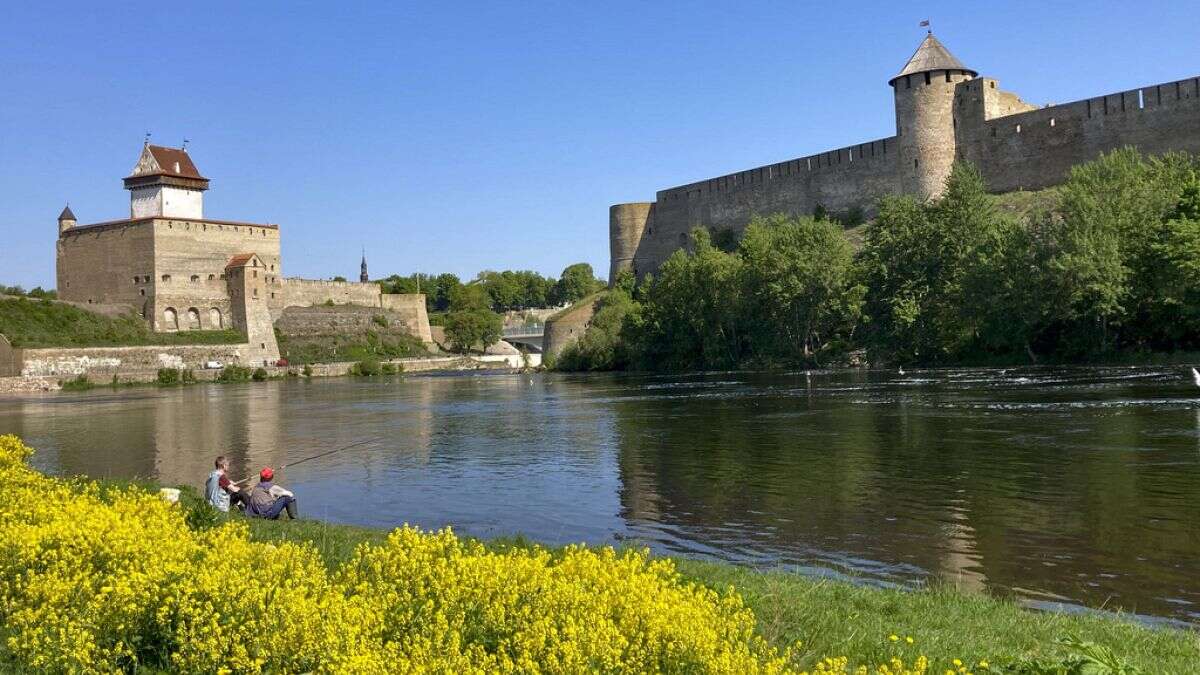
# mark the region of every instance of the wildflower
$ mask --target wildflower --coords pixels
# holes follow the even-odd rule
[[[893,642],[897,642],[899,639],[898,635],[893,634],[889,636],[889,640]]]

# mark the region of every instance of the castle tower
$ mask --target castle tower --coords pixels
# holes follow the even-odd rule
[[[185,149],[180,149],[151,145],[147,143],[131,175],[124,179],[124,186],[131,192],[131,218],[169,217],[192,219],[203,219],[202,194],[208,188],[209,180],[201,176]]]
[[[635,257],[643,236],[648,227],[652,227],[654,208],[654,204],[647,202],[617,204],[610,207],[610,262],[609,285],[613,285],[621,272],[629,270],[636,276],[640,273],[636,268]]]
[[[899,160],[899,191],[923,199],[940,195],[956,155],[954,100],[956,83],[977,77],[977,72],[967,68],[929,32],[899,74],[888,81],[894,90]]]
[[[365,251],[364,249],[360,269],[360,282],[365,283],[369,282],[369,278],[367,264],[365,257]]]
[[[58,225],[60,233],[64,231],[75,227],[77,223],[76,217],[71,210],[68,205],[63,210],[58,218]]]

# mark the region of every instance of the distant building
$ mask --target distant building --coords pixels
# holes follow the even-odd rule
[[[365,254],[362,269],[362,283],[319,281],[283,277],[278,224],[209,219],[203,215],[203,194],[210,186],[185,150],[145,144],[125,187],[130,193],[130,218],[79,226],[71,208],[64,208],[58,219],[57,266],[57,291],[62,300],[89,303],[128,305],[145,318],[154,331],[233,328],[247,333],[250,344],[260,352],[247,360],[279,358],[272,324],[286,307],[326,304],[353,304],[409,312],[423,338],[429,334],[422,295],[383,295],[378,284],[366,283]]]
[[[887,82],[893,88],[896,135],[658,191],[655,201],[619,204],[610,207],[610,282],[623,269],[641,276],[656,270],[672,252],[686,245],[693,227],[742,231],[754,214],[811,214],[820,206],[833,214],[871,210],[880,195],[913,194],[922,199],[939,195],[954,160],[971,160],[980,169],[992,192],[1039,189],[1063,182],[1071,166],[1095,159],[1100,153],[1131,144],[1150,154],[1180,151],[1200,152],[1200,78],[1195,77],[1040,109],[999,88],[996,79],[982,77],[959,61],[930,32],[898,74]],[[830,91],[847,84],[834,81]]]

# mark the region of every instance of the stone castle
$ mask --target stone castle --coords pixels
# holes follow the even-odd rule
[[[247,363],[274,362],[279,356],[273,325],[287,308],[330,304],[375,307],[400,316],[412,334],[431,343],[423,294],[382,294],[379,284],[367,282],[365,255],[359,282],[322,281],[283,277],[279,225],[205,218],[202,198],[211,181],[201,175],[185,148],[170,148],[146,144],[125,186],[131,195],[130,218],[80,226],[68,205],[58,217],[57,288],[60,299],[84,304],[128,306],[141,315],[155,331],[211,330],[233,328],[247,334],[248,344],[241,360]]]
[[[1149,155],[1175,151],[1200,152],[1200,77],[1168,82],[1064,104],[1038,108],[999,88],[997,81],[961,64],[930,32],[898,74],[887,81],[894,91],[896,135],[658,191],[654,202],[617,204],[610,208],[610,281],[625,269],[639,276],[655,271],[672,252],[686,245],[692,228],[731,229],[739,234],[753,216],[780,213],[807,215],[820,206],[832,213],[870,212],[878,197],[888,194],[912,194],[925,199],[939,194],[955,160],[969,160],[981,170],[991,192],[1041,189],[1063,182],[1071,166],[1093,159],[1101,153],[1131,144]]]

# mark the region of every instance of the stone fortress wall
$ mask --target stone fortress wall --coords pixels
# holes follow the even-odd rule
[[[1200,77],[1176,81],[1040,109],[997,87],[997,82],[963,66],[930,34],[901,72],[889,83],[894,91],[897,135],[658,191],[654,202],[621,203],[610,208],[610,283],[621,270],[629,269],[639,276],[655,271],[672,252],[687,245],[692,228],[730,229],[740,233],[754,215],[778,213],[809,215],[820,205],[834,214],[860,210],[868,216],[880,195],[913,194],[923,198],[938,195],[955,159],[974,161],[994,192],[1042,188],[1063,182],[1071,166],[1093,159],[1100,153],[1132,144],[1150,155],[1180,150],[1200,153]]]

